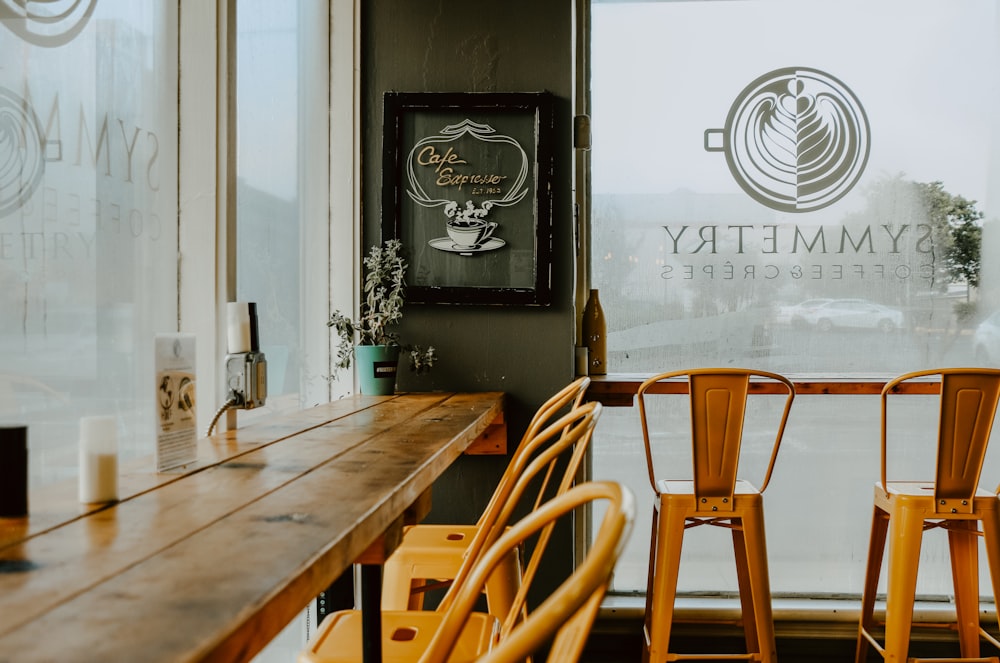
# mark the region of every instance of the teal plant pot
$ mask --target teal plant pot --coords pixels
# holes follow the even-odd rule
[[[396,380],[400,351],[400,346],[383,346],[362,345],[355,348],[355,358],[359,380],[360,392],[365,395],[390,395],[395,393]]]

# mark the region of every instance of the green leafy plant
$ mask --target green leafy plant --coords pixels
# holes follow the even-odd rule
[[[340,340],[335,365],[336,369],[346,369],[351,366],[355,345],[375,345],[398,346],[409,354],[411,370],[419,374],[430,371],[436,359],[435,349],[431,346],[401,345],[395,327],[401,322],[405,297],[405,273],[407,265],[400,253],[402,246],[397,238],[372,247],[364,262],[365,271],[364,296],[358,319],[354,320],[338,310],[332,314],[327,324],[334,329]]]

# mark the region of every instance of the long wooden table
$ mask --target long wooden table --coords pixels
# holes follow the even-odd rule
[[[813,375],[785,374],[794,384],[797,395],[879,395],[885,385],[891,378],[877,375],[828,376]],[[588,400],[597,401],[608,407],[628,407],[633,405],[639,385],[654,374],[629,373],[592,376],[586,395]],[[932,380],[916,380],[898,385],[892,393],[919,394],[939,394],[940,383]],[[652,386],[651,393],[687,394],[687,382],[681,379],[674,379]],[[749,388],[752,393],[784,393],[784,388],[777,383],[766,381],[757,382],[751,381]]]
[[[502,392],[407,394],[385,397],[356,396],[199,441],[199,462],[177,474],[155,473],[150,458],[121,467],[120,502],[106,507],[78,505],[74,484],[31,492],[28,519],[0,519],[0,662],[85,661],[245,661],[251,659],[340,574],[357,561],[378,562],[378,554],[390,552],[407,510],[426,496],[436,478],[463,452],[502,453],[506,450]]]

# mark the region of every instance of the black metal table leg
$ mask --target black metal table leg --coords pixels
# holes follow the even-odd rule
[[[382,566],[375,564],[361,564],[361,581],[362,639],[362,651],[364,663],[382,663],[381,623]]]

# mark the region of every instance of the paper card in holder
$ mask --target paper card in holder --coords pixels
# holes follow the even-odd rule
[[[195,338],[193,334],[178,333],[174,334],[157,334],[155,341],[156,385],[157,404],[156,469],[161,472],[190,464],[197,459],[195,368]]]

